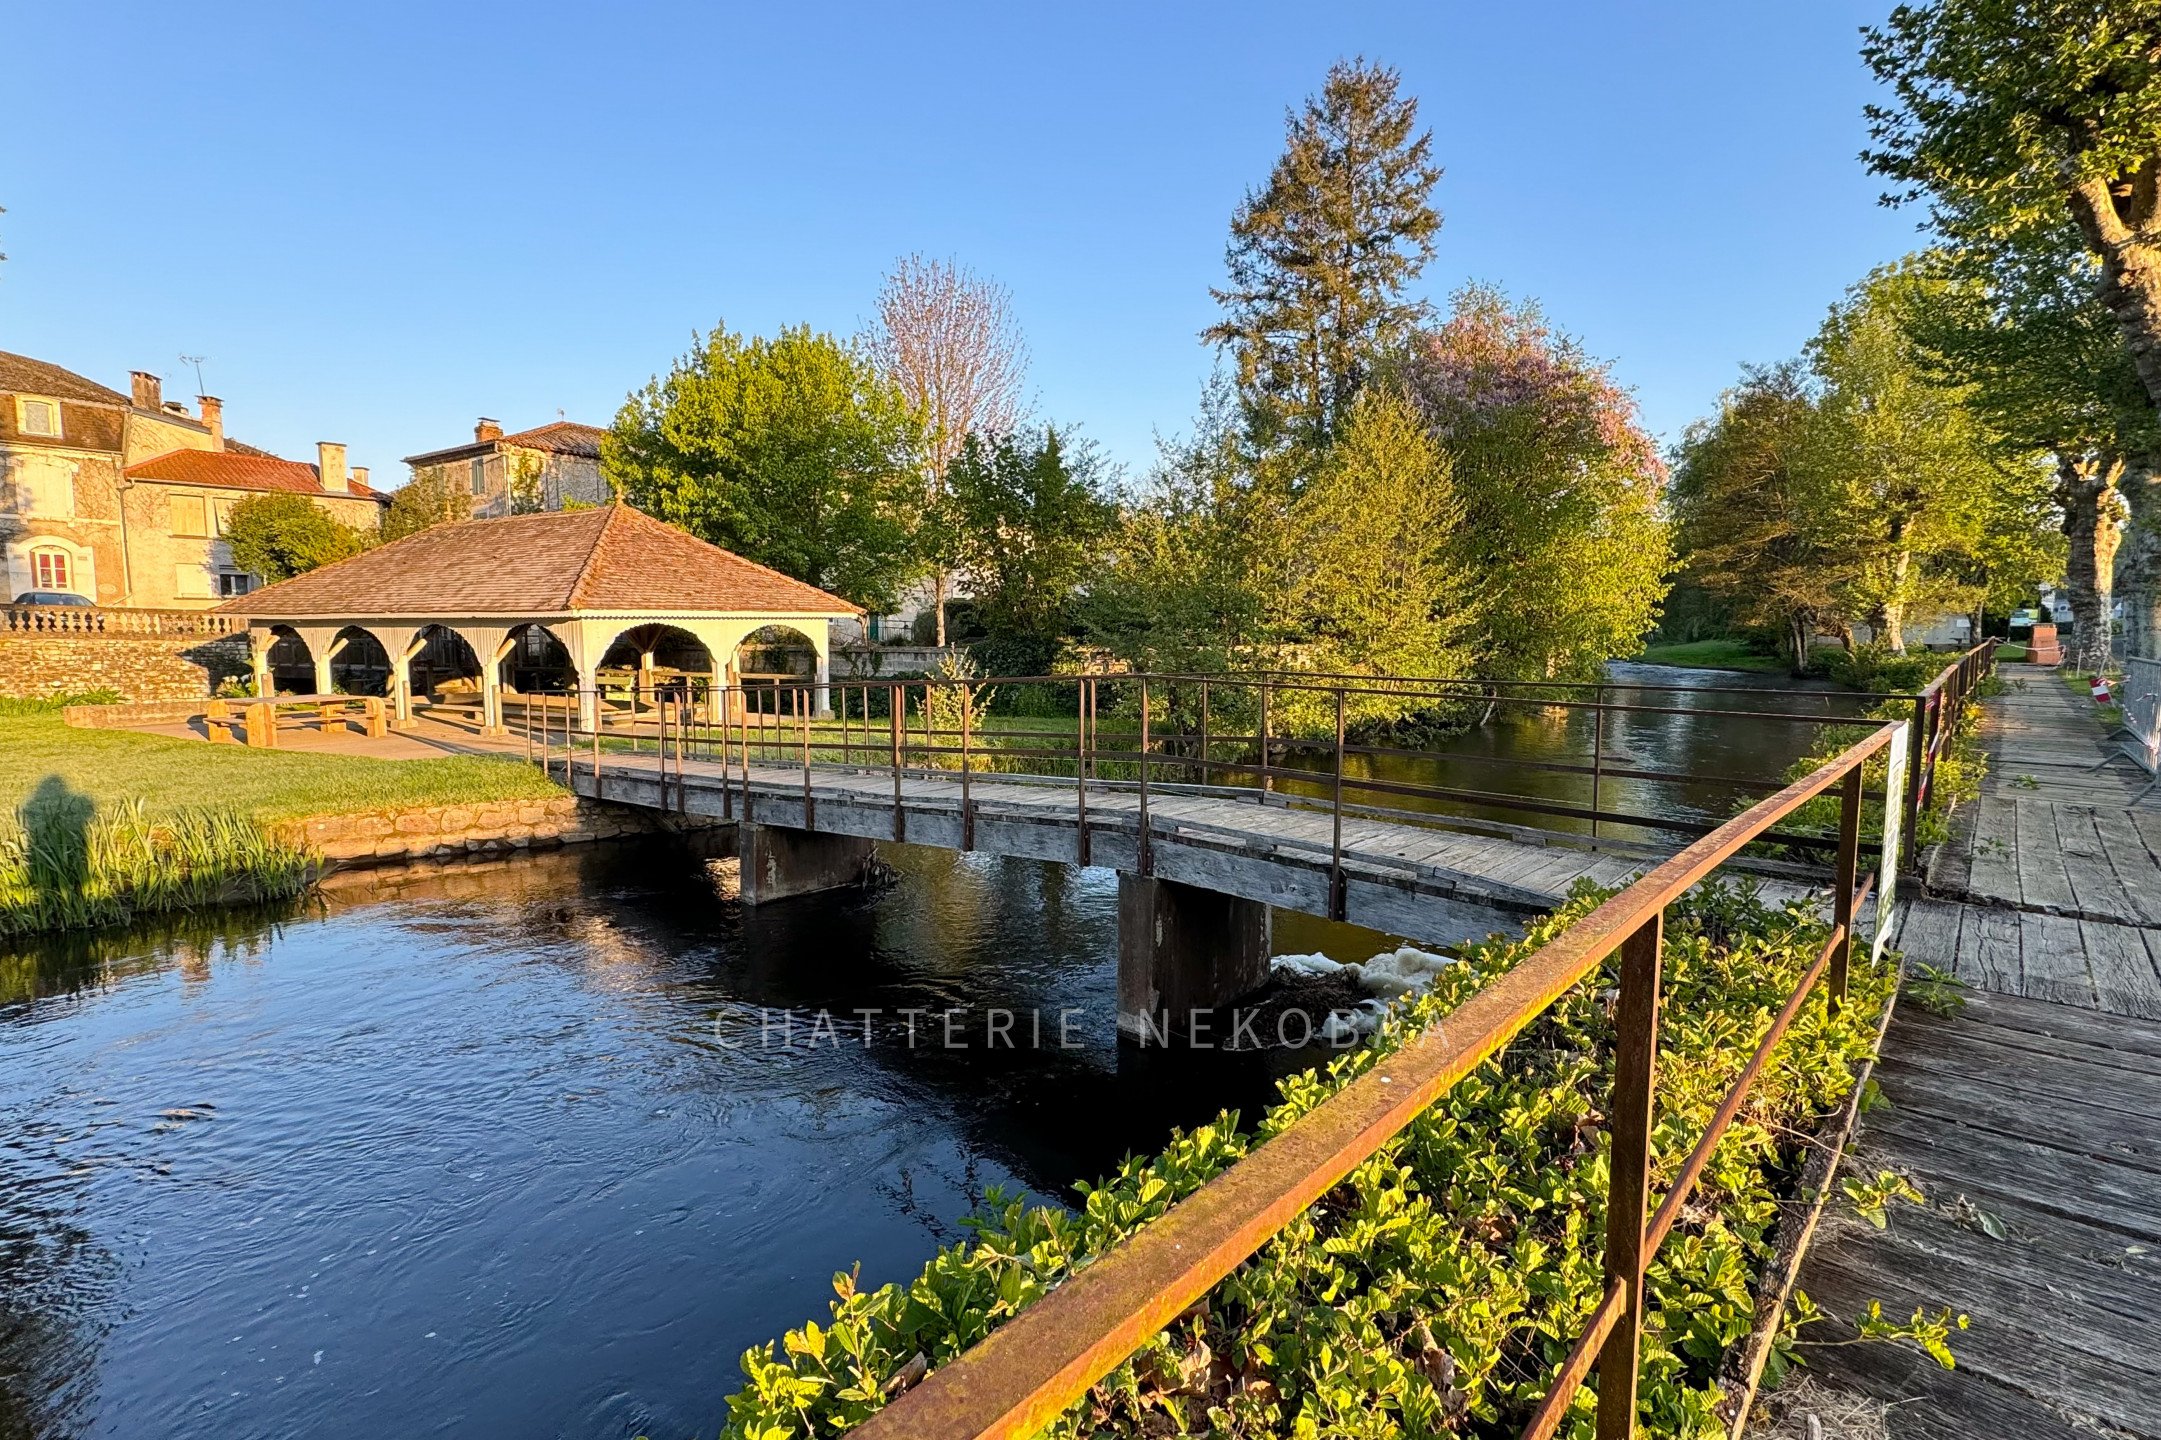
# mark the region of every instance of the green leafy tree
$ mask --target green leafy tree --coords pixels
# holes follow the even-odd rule
[[[1934,303],[1914,309],[1905,321],[1908,332],[1950,383],[1966,386],[1967,405],[1999,436],[2007,457],[2015,463],[2038,451],[2053,458],[2053,504],[2060,519],[2064,556],[2006,556],[1991,568],[2002,577],[1990,605],[2002,609],[2022,598],[2036,576],[2063,569],[2075,619],[2074,650],[2078,665],[2095,670],[2109,662],[2114,561],[2126,508],[2120,490],[2130,458],[2156,449],[2156,417],[2120,332],[2093,292],[2082,257],[2064,256],[2059,263],[2011,268],[1983,264],[1970,254],[1932,254],[1925,263],[1943,282],[1932,291]],[[2021,531],[2015,521],[1991,524],[1983,534],[1987,546],[2015,542]]]
[[[304,494],[276,492],[250,496],[233,507],[226,522],[225,535],[234,564],[272,583],[360,553],[368,547],[374,537],[339,522],[326,509]]]
[[[1227,256],[1230,286],[1212,292],[1227,314],[1203,338],[1227,348],[1235,364],[1249,435],[1263,452],[1289,446],[1317,458],[1336,431],[1378,356],[1401,340],[1424,313],[1404,292],[1430,257],[1442,219],[1429,200],[1442,171],[1431,162],[1431,134],[1416,130],[1417,101],[1398,94],[1400,75],[1361,58],[1332,65],[1319,96],[1287,118],[1288,141],[1265,186],[1249,194],[1235,213]]]
[[[1918,610],[1974,610],[1990,588],[1988,560],[1999,570],[2023,550],[2044,563],[2035,541],[2046,499],[2046,477],[2029,456],[2010,451],[1972,406],[1972,389],[1933,372],[1915,340],[1915,327],[1946,300],[1947,281],[1910,262],[1881,269],[1855,286],[1831,312],[1810,347],[1810,362],[1822,386],[1803,459],[1829,510],[1823,521],[1852,567],[1842,578],[1851,614],[1869,622],[1876,643],[1903,654],[1907,618]],[[2024,586],[2055,577],[2034,574],[2017,577]]]
[[[1669,544],[1660,504],[1667,473],[1655,445],[1637,423],[1633,399],[1575,341],[1552,331],[1535,305],[1515,306],[1494,290],[1472,287],[1458,294],[1448,321],[1416,338],[1400,365],[1403,381],[1448,457],[1464,518],[1455,550],[1473,601],[1472,662],[1481,674],[1501,679],[1593,678],[1612,656],[1634,654],[1656,623],[1670,568]]]
[[[1014,654],[1001,670],[1046,670],[1059,636],[1072,624],[1074,599],[1091,574],[1118,515],[1106,481],[1106,468],[1095,448],[1047,425],[1042,431],[992,438],[970,435],[946,471],[947,496],[937,521],[956,540],[957,565],[992,640],[1010,647]]]
[[[611,482],[629,503],[714,543],[876,610],[890,609],[900,588],[920,569],[915,529],[923,507],[919,461],[920,423],[902,396],[859,348],[802,325],[771,338],[742,336],[718,326],[661,377],[627,399],[603,445],[603,466]]]
[[[1818,419],[1811,380],[1803,364],[1791,362],[1745,372],[1742,383],[1722,396],[1717,414],[1691,424],[1679,444],[1668,498],[1676,550],[1687,578],[1726,604],[1736,621],[1777,633],[1785,656],[1797,673],[1807,665],[1812,635],[1840,618],[1841,550],[1823,522],[1828,508],[1814,468],[1800,462]]]
[[[1883,26],[1865,29],[1864,57],[1896,98],[1867,112],[1875,145],[1864,158],[1902,188],[1885,198],[1895,203],[1926,199],[1935,226],[1952,241],[2000,256],[2056,249],[2068,226],[2098,262],[2098,295],[2119,327],[2150,400],[2161,406],[2161,0],[1936,0],[1897,6]]]
[[[1450,460],[1409,400],[1392,387],[1372,386],[1354,401],[1327,459],[1292,507],[1281,569],[1288,576],[1273,623],[1287,649],[1297,649],[1312,670],[1419,676],[1461,674],[1465,576],[1454,552],[1465,513],[1455,493]]]
[[[401,539],[439,524],[471,519],[471,496],[464,487],[451,482],[436,472],[415,477],[391,494],[389,506],[380,523],[381,538],[385,542]]]

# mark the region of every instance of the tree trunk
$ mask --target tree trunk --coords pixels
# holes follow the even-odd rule
[[[2118,487],[2129,513],[2115,570],[2115,591],[2125,605],[2125,654],[2141,658],[2161,659],[2161,470],[2151,458],[2125,462]]]
[[[1910,550],[1902,548],[1896,553],[1886,594],[1875,615],[1874,644],[1896,654],[1904,654],[1906,647],[1903,629],[1912,559]]]
[[[2104,248],[2101,298],[2124,336],[2139,375],[2156,407],[2161,407],[2161,248],[2128,241]]]
[[[941,570],[933,575],[934,634],[936,647],[943,649],[947,643],[946,615],[947,575]]]
[[[2078,671],[2092,675],[2106,668],[2110,657],[2110,596],[2113,586],[2114,525],[2102,500],[2110,489],[2111,468],[2091,461],[2058,460],[2058,498],[2062,514],[2062,528],[2068,542],[2066,582],[2075,627],[2072,663]]]

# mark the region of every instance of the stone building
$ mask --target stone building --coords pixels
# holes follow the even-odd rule
[[[159,377],[135,371],[126,395],[44,361],[0,351],[0,603],[29,590],[70,592],[109,607],[203,609],[258,583],[234,565],[221,533],[230,508],[249,495],[279,491],[309,494],[346,525],[373,529],[388,499],[369,487],[366,468],[347,468],[343,444],[322,443],[316,465],[288,461],[225,436],[221,400],[200,395],[196,412],[162,397]]]
[[[600,471],[602,428],[563,420],[507,435],[495,420],[483,418],[476,424],[472,442],[405,458],[414,480],[436,479],[455,492],[470,496],[474,518],[562,510],[566,501],[589,505],[605,504],[614,498]]]

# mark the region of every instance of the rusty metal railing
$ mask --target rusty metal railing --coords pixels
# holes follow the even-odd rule
[[[1958,657],[1917,697],[1913,723],[1712,710],[1713,717],[1871,727],[1864,737],[1792,784],[1719,777],[1774,792],[1717,826],[1605,809],[1596,789],[1607,775],[1692,783],[1704,777],[1613,768],[1601,742],[1610,713],[1671,709],[1537,697],[1537,706],[1593,710],[1593,751],[1587,762],[1533,762],[1530,767],[1588,778],[1591,805],[1530,803],[1548,813],[1696,834],[1692,841],[1416,1038],[857,1428],[865,1440],[982,1440],[1033,1435],[1210,1290],[1422,1112],[1611,957],[1620,954],[1605,1289],[1522,1434],[1535,1440],[1553,1434],[1591,1373],[1598,1373],[1597,1435],[1612,1440],[1632,1433],[1648,1264],[1675,1227],[1700,1177],[1778,1044],[1820,989],[1833,1007],[1844,1003],[1857,920],[1878,882],[1861,876],[1864,775],[1871,759],[1884,754],[1887,824],[1903,786],[1909,818],[1927,801],[1935,767],[1994,657],[1988,646]],[[1237,775],[1243,788],[1334,811],[1335,873],[1340,876],[1345,813],[1405,813],[1346,801],[1363,786],[1391,798],[1500,798],[1493,792],[1383,784],[1348,773],[1347,761],[1395,752],[1349,742],[1343,717],[1356,696],[1440,696],[1417,681],[1356,685],[1226,677],[1124,676],[975,681],[947,693],[945,721],[933,717],[932,682],[850,682],[673,697],[661,705],[650,738],[664,796],[682,804],[686,764],[702,753],[740,781],[740,804],[750,802],[753,766],[800,765],[807,803],[814,763],[892,773],[896,838],[905,838],[901,784],[911,774],[958,779],[967,811],[970,777],[1016,760],[1038,772],[1053,763],[1071,768],[1085,860],[1090,791],[1116,786],[1139,794],[1145,868],[1148,799],[1177,777]],[[1798,808],[1836,789],[1830,935],[1774,1017],[1654,1210],[1650,1185],[1664,920],[1667,906],[1751,843],[1771,837]],[[1062,731],[986,749],[977,687],[1077,684],[1070,744]],[[560,735],[567,780],[577,697],[563,696],[552,723],[542,706],[540,763],[550,764],[550,735]],[[1222,687],[1258,686],[1255,726],[1220,730]],[[1321,741],[1332,754],[1320,770],[1277,763],[1281,748]],[[1103,691],[1130,690],[1131,728],[1103,729]],[[1162,693],[1200,686],[1167,735]],[[586,739],[597,785],[606,726],[595,711]],[[640,745],[641,737],[616,734],[610,745]],[[1278,730],[1288,708],[1304,717]]]

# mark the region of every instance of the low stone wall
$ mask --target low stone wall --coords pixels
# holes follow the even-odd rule
[[[45,698],[108,689],[131,701],[175,701],[208,697],[221,680],[250,673],[245,635],[220,638],[0,633],[0,695],[28,698]]]
[[[544,799],[514,800],[467,805],[384,810],[315,817],[271,826],[273,833],[317,850],[328,860],[351,866],[422,858],[488,854],[556,846],[635,835],[718,828],[715,823],[567,796]]]

